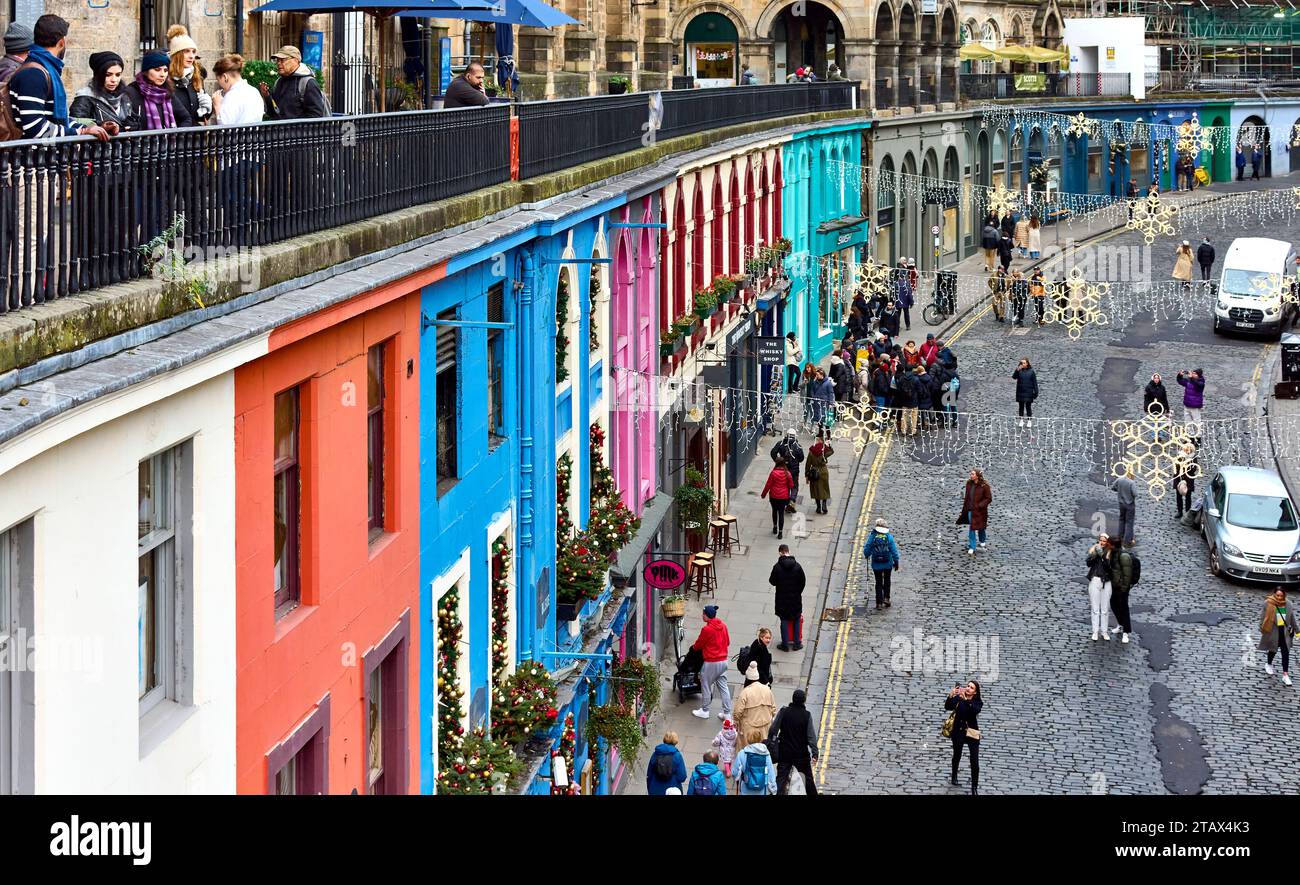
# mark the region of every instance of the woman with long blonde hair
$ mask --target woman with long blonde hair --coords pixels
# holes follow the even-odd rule
[[[197,45],[189,35],[184,25],[174,24],[167,31],[169,63],[169,75],[179,100],[186,107],[190,121],[177,125],[201,125],[210,122],[213,110],[212,98],[203,89],[203,71],[197,60]]]

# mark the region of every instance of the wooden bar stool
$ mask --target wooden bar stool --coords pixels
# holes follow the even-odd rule
[[[738,552],[742,552],[742,548],[739,531],[738,518],[731,514],[721,514],[716,518],[720,521],[728,524],[728,537],[729,543],[734,543]]]
[[[730,536],[730,524],[720,519],[710,519],[711,537],[710,549],[715,555],[724,553],[730,558],[732,545],[739,547],[738,543],[732,540]]]
[[[697,554],[690,563],[690,578],[694,583],[694,588],[697,595],[697,601],[701,599],[703,592],[707,591],[712,596],[716,598],[717,583],[713,565],[713,555],[706,557]]]

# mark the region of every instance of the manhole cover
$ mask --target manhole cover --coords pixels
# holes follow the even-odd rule
[[[848,620],[849,610],[847,607],[827,607],[822,614],[822,620],[835,622]]]

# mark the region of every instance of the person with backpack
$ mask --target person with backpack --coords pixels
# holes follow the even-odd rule
[[[991,214],[986,219],[981,232],[981,246],[984,250],[985,266],[985,273],[993,273],[996,253],[998,248],[1000,236],[995,220]]]
[[[740,737],[738,746],[742,748],[750,743],[764,741],[769,727],[774,719],[777,711],[775,699],[769,684],[763,683],[759,678],[757,663],[751,660],[745,673],[746,681],[745,686],[733,702],[733,719]]]
[[[798,770],[804,779],[806,795],[813,796],[817,794],[811,763],[818,758],[818,738],[815,724],[805,705],[806,693],[798,689],[792,693],[791,703],[778,712],[769,730],[768,737],[769,746],[776,745],[778,795],[786,795],[792,769]]]
[[[724,775],[729,780],[732,776],[732,763],[736,755],[738,736],[736,728],[731,720],[723,720],[722,727],[712,741],[712,745],[719,754],[719,765],[723,769]]]
[[[296,46],[285,45],[272,55],[279,75],[273,89],[269,89],[265,83],[260,83],[258,88],[267,106],[267,116],[274,120],[314,118],[324,118],[330,116],[329,105],[320,86],[316,81],[312,70],[303,63],[300,50]]]
[[[4,82],[26,62],[30,51],[34,44],[34,35],[31,27],[12,21],[8,26],[3,36],[4,56],[0,58],[0,82]]]
[[[789,496],[788,510],[792,513],[795,509],[794,504],[798,497],[800,466],[805,459],[805,455],[797,438],[796,430],[792,427],[787,429],[785,437],[771,448],[770,454],[774,461],[778,458],[783,459],[791,477],[792,483]]]
[[[1032,272],[1029,282],[1029,292],[1034,304],[1036,315],[1036,321],[1037,325],[1043,325],[1045,321],[1046,280],[1043,268],[1037,268]],[[1038,229],[1034,228],[1031,233]]]
[[[687,795],[714,796],[727,796],[727,788],[725,776],[722,770],[718,767],[719,755],[716,751],[710,750],[703,754],[703,761],[694,768],[687,790]]]
[[[1033,412],[1032,407],[1039,394],[1039,390],[1035,372],[1028,358],[1022,358],[1011,376],[1016,383],[1015,396],[1018,407],[1018,427],[1032,427]]]
[[[737,656],[737,668],[745,677],[747,686],[750,679],[771,685],[772,681],[771,667],[772,657],[768,648],[772,639],[772,631],[766,627],[760,627],[757,632],[757,638],[748,646],[741,649]],[[750,677],[751,666],[754,674]]]
[[[873,529],[864,545],[863,556],[868,559],[875,578],[876,610],[891,606],[890,593],[892,572],[898,569],[900,562],[899,549],[884,518],[877,518]]]
[[[1123,549],[1116,541],[1108,539],[1107,547],[1109,559],[1111,586],[1110,608],[1117,621],[1117,625],[1111,632],[1121,634],[1121,644],[1129,644],[1132,627],[1129,605],[1129,592],[1140,580],[1141,564],[1139,559]]]
[[[67,49],[68,22],[56,15],[46,14],[38,18],[33,29],[34,44],[28,52],[27,59],[0,87],[0,140],[35,139],[50,139],[70,135],[91,135],[103,142],[119,131],[115,123],[85,126],[70,118],[66,93],[62,80],[64,59]]]
[[[782,544],[778,548],[778,561],[773,567],[769,577],[769,584],[775,588],[774,610],[780,620],[782,641],[776,646],[783,652],[802,650],[802,594],[806,586],[806,576],[801,566],[791,554],[788,545]]]
[[[797,393],[800,388],[800,366],[803,361],[802,351],[798,344],[795,331],[789,331],[785,339],[785,356],[788,393]]]
[[[733,768],[736,782],[738,795],[775,795],[777,791],[776,765],[768,748],[761,739],[746,743],[736,756]]]
[[[687,778],[687,772],[683,756],[678,748],[679,738],[676,732],[668,731],[663,735],[663,740],[655,749],[650,758],[647,769],[647,795],[665,795],[670,788],[681,789]]]

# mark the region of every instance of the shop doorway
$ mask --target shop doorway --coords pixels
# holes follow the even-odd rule
[[[687,26],[684,37],[686,74],[694,77],[696,85],[702,87],[718,87],[735,85],[738,79],[738,35],[735,25],[726,17],[718,13],[709,12],[696,16]]]

